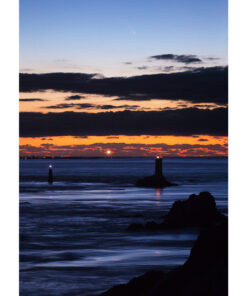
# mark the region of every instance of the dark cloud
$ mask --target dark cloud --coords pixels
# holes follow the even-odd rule
[[[87,103],[78,104],[72,103],[64,103],[60,104],[42,107],[45,109],[67,109],[71,108],[82,109],[98,109],[103,110],[118,109],[123,108],[131,110],[140,107],[137,105],[122,105],[118,106],[114,105],[99,105]]]
[[[47,101],[47,100],[39,98],[29,98],[25,99],[19,99],[20,102],[28,102],[43,101]]]
[[[174,66],[166,66],[162,68],[162,71],[167,72],[173,71],[174,70]]]
[[[140,66],[136,68],[139,70],[145,70],[149,68],[146,66]]]
[[[109,136],[106,138],[111,139],[119,139],[119,137],[117,136]]]
[[[183,67],[179,66],[159,66],[157,67],[158,66],[152,68],[157,71],[169,73],[171,72],[176,73],[174,72],[179,72],[184,71],[182,72],[189,71],[194,71],[200,69],[201,69],[201,68],[189,66],[181,66]]]
[[[84,139],[89,137],[87,136],[74,136],[74,138],[81,138]]]
[[[163,107],[165,108],[160,108],[160,111],[165,110],[176,110],[178,108],[170,107]]]
[[[127,111],[94,113],[76,112],[49,113],[45,114],[41,113],[24,112],[20,113],[20,136],[25,137],[66,136],[65,135],[77,136],[88,135],[117,135],[121,134],[130,135],[196,135],[200,134],[220,136],[227,135],[227,108],[219,108],[210,110],[191,108],[183,109],[159,111]]]
[[[207,139],[200,139],[197,141],[201,142],[205,142],[209,140]]]
[[[99,109],[107,110],[112,109],[116,109],[123,108],[131,110],[133,110],[137,108],[139,108],[139,106],[137,105],[122,105],[118,106],[110,105],[95,105],[96,108]]]
[[[187,64],[192,63],[200,63],[203,61],[195,55],[182,55],[166,54],[162,54],[160,55],[156,55],[148,57],[151,59],[162,60],[172,60],[178,62]]]
[[[198,68],[194,70],[174,73],[142,75],[129,77],[95,78],[97,74],[67,73],[33,74],[20,74],[20,91],[25,92],[39,91],[43,90],[52,89],[56,91],[67,91],[91,94],[98,94],[108,96],[129,97],[130,101],[132,96],[135,100],[142,99],[149,100],[154,99],[185,100],[196,103],[207,103],[211,102],[221,104],[227,104],[228,86],[228,67],[213,67],[211,68]]]
[[[212,106],[213,105],[205,104],[196,104],[192,107],[199,108],[211,108]]]
[[[208,57],[204,59],[212,61],[219,60],[221,59],[217,57],[216,57]]]
[[[183,108],[187,108],[188,106],[188,104],[180,103],[178,103],[178,105],[181,109],[181,106]],[[194,106],[192,107],[196,108],[198,107]]]
[[[181,67],[177,67],[176,69],[179,71],[194,71],[198,70],[198,68],[189,66],[185,66]]]
[[[131,63],[133,62],[124,62],[124,64],[129,65],[133,64]]]
[[[72,107],[79,109],[87,109],[92,108],[96,105],[88,103],[77,104],[71,103],[70,103],[62,103],[60,104],[48,106],[42,107],[45,109],[63,109],[74,108]]]
[[[68,101],[73,100],[80,100],[86,98],[85,96],[79,95],[74,95],[70,96],[64,99]]]
[[[81,92],[85,87],[93,78],[97,74],[74,73],[64,73],[60,72],[58,73],[34,74],[20,73],[20,91],[26,92],[39,91],[50,89],[60,91],[70,91],[75,92],[77,88]]]
[[[138,94],[134,94],[123,96],[125,95],[121,96],[117,97],[119,98],[114,99],[114,101],[125,101],[123,100],[130,101],[148,101],[152,99],[148,96],[144,94],[140,94],[136,93]]]

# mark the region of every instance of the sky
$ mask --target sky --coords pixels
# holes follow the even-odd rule
[[[227,0],[218,0],[128,1],[70,0],[20,0],[20,155],[25,156],[104,156],[106,151],[110,149],[113,156],[153,156],[157,153],[168,156],[227,156]]]

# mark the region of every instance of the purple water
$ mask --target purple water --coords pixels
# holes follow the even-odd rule
[[[168,270],[184,263],[188,256],[192,245],[198,234],[197,230],[168,231],[135,233],[126,231],[127,226],[132,222],[161,221],[163,216],[169,209],[174,201],[178,199],[186,199],[190,194],[208,191],[215,196],[217,205],[221,212],[227,214],[227,158],[168,158],[163,160],[163,167],[164,173],[168,180],[180,185],[161,190],[138,188],[134,186],[135,181],[141,177],[153,174],[154,168],[154,160],[150,158],[129,158],[107,159],[64,159],[42,160],[20,160],[20,295],[50,296],[73,295],[95,295],[111,287],[116,284],[125,282],[132,278],[152,269]],[[50,186],[47,182],[48,170],[49,163],[53,165],[54,175],[54,183]]]

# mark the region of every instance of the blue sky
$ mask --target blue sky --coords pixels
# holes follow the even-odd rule
[[[149,71],[153,72],[158,71],[157,67],[140,72],[137,68],[148,64],[148,56],[171,53],[176,54],[193,54],[202,57],[217,57],[219,66],[227,64],[227,0],[196,0],[144,1],[134,0],[130,1],[92,0],[20,0],[20,72],[52,72],[56,71],[98,73],[108,76],[142,74]],[[123,62],[132,62],[132,65],[127,65]]]

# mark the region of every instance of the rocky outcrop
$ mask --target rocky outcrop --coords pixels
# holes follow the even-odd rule
[[[177,186],[177,184],[174,184],[167,181],[164,176],[158,176],[154,175],[152,176],[146,177],[137,181],[136,184],[136,186],[141,187],[149,187],[158,188],[162,188],[170,186]]]
[[[161,271],[152,271],[147,273],[140,277],[135,278],[126,284],[115,286],[100,296],[186,296],[227,296],[228,266],[228,233],[227,220],[219,224],[209,227],[201,232],[191,251],[189,258],[184,265],[166,274]]]
[[[227,218],[217,210],[215,200],[213,196],[208,192],[202,192],[198,195],[194,194],[190,195],[188,199],[183,201],[175,201],[171,208],[169,212],[164,218],[163,223],[149,222],[145,224],[134,223],[129,226],[127,230],[135,231],[140,230],[170,229],[174,228],[197,227],[207,227],[223,221]]]

